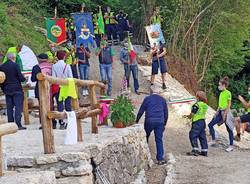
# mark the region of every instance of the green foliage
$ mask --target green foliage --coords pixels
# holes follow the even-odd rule
[[[125,127],[126,127],[134,123],[135,121],[134,107],[131,102],[131,100],[126,97],[122,96],[118,96],[115,102],[110,106],[111,112],[111,120],[114,125],[119,122],[122,122]]]

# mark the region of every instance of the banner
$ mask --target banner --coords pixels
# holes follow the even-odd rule
[[[76,29],[76,44],[79,49],[80,45],[81,44],[82,44],[86,47],[88,47],[90,45],[93,47],[95,47],[94,34],[94,29],[92,19],[92,15],[89,13],[75,13],[77,14],[72,14],[74,21],[74,22]]]
[[[66,23],[64,18],[56,19],[51,19],[47,18],[46,21],[47,37],[48,41],[49,41],[55,44],[59,45],[67,41],[66,33]]]
[[[148,26],[144,27],[146,28],[146,30],[150,44],[151,47],[155,46],[154,45],[155,42],[157,46],[158,45],[160,41],[164,44],[165,44],[165,40],[162,32],[160,24],[155,24],[153,25]]]

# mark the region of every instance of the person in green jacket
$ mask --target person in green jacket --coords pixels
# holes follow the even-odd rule
[[[192,106],[192,110],[190,115],[188,117],[192,119],[192,127],[189,133],[189,137],[192,148],[192,151],[187,153],[187,155],[198,156],[198,155],[207,156],[208,148],[207,140],[206,135],[205,128],[206,130],[206,125],[205,118],[208,108],[207,102],[207,98],[205,92],[201,91],[198,91],[196,94],[197,102]],[[198,139],[199,139],[201,146],[201,152],[200,152],[198,143]]]
[[[6,57],[8,53],[14,53],[16,56],[16,61],[15,61],[18,65],[21,71],[23,71],[23,67],[21,58],[18,53],[21,51],[23,45],[21,44],[20,44],[15,47],[10,47],[7,51],[7,53],[3,61],[3,63],[7,62],[7,57]]]

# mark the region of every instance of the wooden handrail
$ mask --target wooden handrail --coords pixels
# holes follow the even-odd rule
[[[68,85],[68,81],[67,79],[63,79],[50,76],[42,74],[43,73],[39,73],[38,75],[37,73],[37,78],[39,81],[46,80],[50,83],[53,84],[64,85]],[[86,86],[88,87],[94,85],[101,88],[105,88],[105,84],[102,83],[97,81],[91,80],[86,80],[74,79],[76,85],[80,87],[86,87]]]

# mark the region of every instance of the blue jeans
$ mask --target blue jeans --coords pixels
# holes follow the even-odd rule
[[[124,69],[126,78],[128,85],[129,88],[130,75],[132,71],[132,73],[134,82],[134,90],[137,91],[138,91],[139,87],[138,74],[138,67],[139,66],[135,65],[124,64]]]
[[[24,96],[23,92],[17,92],[13,94],[7,94],[6,96],[6,100],[7,112],[8,122],[13,122],[15,121],[18,127],[22,127],[21,121],[23,109],[23,104]],[[15,109],[15,114],[14,111],[14,107]]]
[[[208,125],[210,133],[211,137],[212,135],[212,140],[215,140],[215,134],[214,125],[221,123],[223,121],[222,112],[223,111],[219,110],[218,113],[211,121]],[[229,126],[225,123],[227,131],[228,131],[229,137],[229,141],[230,145],[233,145],[233,138],[234,140],[233,131],[228,127]]]
[[[154,130],[156,145],[157,153],[156,158],[159,162],[160,161],[164,160],[164,151],[163,142],[162,138],[163,138],[164,127],[164,123],[162,122],[153,122],[145,121],[144,128],[146,133],[147,143],[150,135],[153,130]]]
[[[112,64],[100,64],[101,74],[101,78],[102,82],[107,81],[108,81],[108,91],[107,91],[109,95],[112,91]]]
[[[200,120],[192,123],[192,127],[189,133],[189,136],[190,142],[192,146],[193,150],[197,151],[198,149],[199,151],[198,140],[199,139],[201,146],[201,150],[203,153],[207,153],[208,149],[208,146],[206,137],[205,128],[206,130],[206,125],[205,120]]]
[[[88,65],[80,64],[79,64],[78,68],[79,66],[80,78],[82,80],[88,80],[89,78],[89,66]]]

